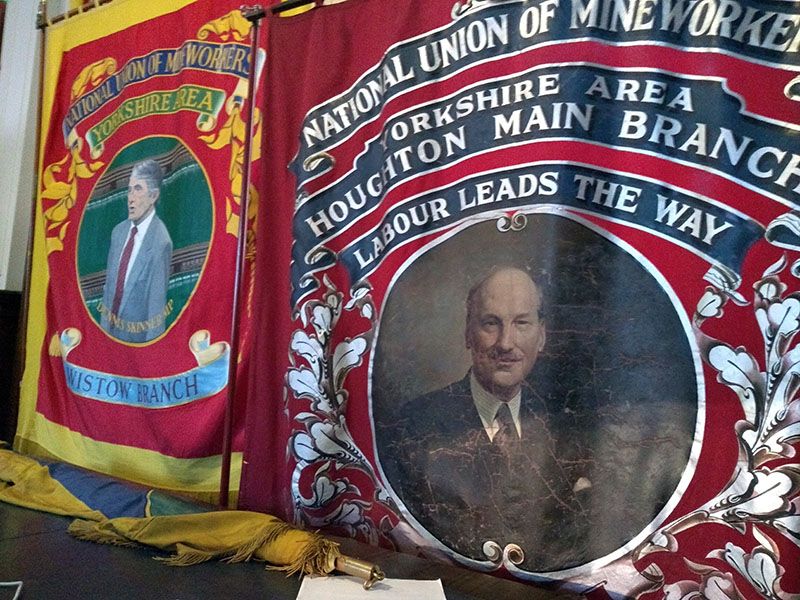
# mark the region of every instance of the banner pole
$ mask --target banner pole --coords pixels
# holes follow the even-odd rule
[[[64,13],[57,15],[50,19],[44,19],[40,27],[42,28],[46,28],[57,23],[71,18],[89,11],[95,8],[98,8],[102,5],[107,4],[115,0],[93,0],[92,4],[82,4],[78,7],[71,9]]]
[[[242,183],[240,212],[234,286],[233,308],[231,332],[231,345],[226,402],[223,430],[223,446],[219,495],[219,505],[223,508],[227,508],[229,504],[230,475],[232,446],[232,435],[236,386],[236,378],[239,354],[240,320],[240,291],[241,283],[244,279],[244,270],[246,251],[246,238],[250,197],[249,186],[251,164],[256,63],[260,20],[266,16],[264,9],[259,5],[251,7],[244,6],[240,8],[242,15],[252,23],[247,105],[246,130],[243,152]]]
[[[279,14],[294,9],[311,5],[312,8],[316,8],[317,4],[317,0],[285,0],[271,6],[270,10],[272,14]]]

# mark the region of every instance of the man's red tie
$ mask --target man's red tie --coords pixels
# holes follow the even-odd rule
[[[124,285],[129,262],[133,247],[134,239],[137,232],[137,228],[135,225],[131,230],[128,240],[124,248],[120,261],[116,283],[115,292],[112,309],[112,313],[117,315],[123,294]]]

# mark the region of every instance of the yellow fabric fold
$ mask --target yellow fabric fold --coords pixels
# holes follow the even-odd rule
[[[60,515],[71,516],[91,521],[103,521],[107,518],[99,511],[93,510],[74,496],[62,485],[50,476],[48,468],[30,458],[8,450],[0,450],[0,500],[24,507]]]
[[[69,533],[78,538],[90,541],[120,545],[141,544],[176,553],[164,561],[178,567],[194,564],[214,558],[225,558],[230,562],[240,562],[254,559],[269,563],[274,569],[283,570],[290,574],[298,572],[316,575],[323,575],[331,572],[339,555],[338,545],[315,533],[299,530],[271,515],[246,511],[218,511],[205,513],[137,518],[124,517],[97,522],[78,520],[70,526]]]
[[[273,516],[255,512],[232,510],[141,518],[127,517],[107,519],[103,513],[88,507],[51,476],[48,469],[29,457],[7,450],[0,450],[0,500],[14,504],[59,515],[78,517],[69,527],[69,533],[78,538],[94,542],[124,546],[144,545],[175,553],[164,561],[168,564],[182,566],[195,564],[214,558],[223,558],[230,562],[241,562],[253,559],[269,563],[271,568],[294,574],[326,575],[332,571],[339,555],[339,545],[317,534],[297,529]]]
[[[338,545],[317,534],[300,530],[271,515],[247,511],[221,511],[140,518],[126,517],[107,519],[102,512],[91,509],[50,476],[48,468],[30,458],[8,450],[0,450],[0,500],[21,506],[55,514],[78,517],[69,527],[69,533],[75,537],[94,542],[127,546],[144,545],[175,553],[164,561],[169,565],[184,566],[222,557],[230,562],[241,562],[253,559],[269,563],[270,567],[291,574],[298,572],[315,575],[325,575],[332,571],[339,553]]]

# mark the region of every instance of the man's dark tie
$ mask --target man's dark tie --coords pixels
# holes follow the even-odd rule
[[[133,247],[135,236],[138,230],[135,225],[131,230],[128,240],[124,248],[120,261],[116,283],[115,292],[112,309],[112,313],[117,315],[123,294],[124,285],[129,262]]]
[[[508,404],[504,402],[500,405],[495,418],[499,427],[492,441],[501,448],[508,448],[519,439]]]

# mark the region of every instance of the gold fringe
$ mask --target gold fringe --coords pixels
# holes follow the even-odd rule
[[[308,543],[306,548],[296,560],[287,566],[267,566],[268,570],[284,571],[288,577],[298,573],[316,576],[323,576],[329,574],[333,569],[337,557],[341,556],[339,549],[339,544],[326,539],[314,533],[314,538]]]
[[[156,557],[154,558],[168,566],[180,567],[191,566],[206,562],[216,557],[217,553],[210,552],[188,547],[178,544],[178,553],[169,557]]]
[[[254,558],[268,561],[267,569],[285,572],[289,576],[299,573],[314,575],[326,575],[334,569],[337,557],[341,556],[338,544],[328,540],[316,533],[303,532],[288,524],[270,517],[271,521],[260,528],[254,536],[237,546],[221,551],[199,549],[182,542],[172,542],[176,553],[168,557],[155,558],[169,566],[191,566],[216,558],[232,563],[245,562]],[[141,547],[143,543],[134,541],[129,537],[113,530],[114,520],[99,523],[78,519],[69,526],[68,531],[73,537],[98,543],[126,546]],[[275,548],[269,547],[280,543],[289,544],[290,548],[300,544],[303,549],[298,552],[293,550],[274,556]],[[147,542],[147,545],[164,546]],[[129,533],[134,537],[138,535]],[[282,539],[288,536],[288,540]]]
[[[100,523],[92,521],[77,519],[70,524],[68,528],[68,533],[72,536],[76,538],[97,543],[129,547],[140,547],[141,545],[124,536],[118,534],[112,531],[104,530],[99,528]]]
[[[261,532],[245,543],[238,547],[223,553],[216,553],[192,548],[179,544],[177,554],[170,557],[157,559],[169,566],[192,566],[218,557],[225,562],[231,563],[246,562],[250,560],[255,553],[262,545],[271,543],[286,532],[293,529],[289,524],[283,523],[277,525],[271,524],[263,528]]]
[[[272,543],[289,531],[295,529],[287,523],[270,523],[248,542],[233,550],[231,556],[227,557],[224,561],[231,563],[245,562],[250,560],[255,552],[264,545]]]
[[[275,542],[284,534],[295,529],[290,524],[282,523],[278,525],[273,525],[266,527],[257,535],[241,546],[223,554],[210,552],[187,547],[179,544],[178,553],[170,557],[156,559],[169,566],[191,566],[219,557],[225,562],[230,563],[246,562],[252,559],[254,554],[263,546]],[[299,573],[318,576],[326,575],[330,573],[337,557],[341,555],[338,543],[332,542],[316,534],[312,534],[312,539],[307,542],[307,546],[292,564],[280,566],[267,565],[266,569],[285,572],[289,576]]]

